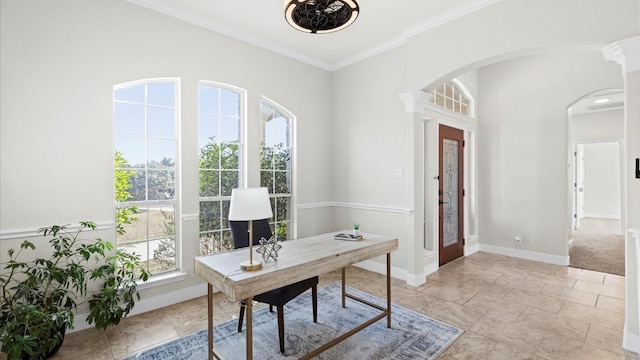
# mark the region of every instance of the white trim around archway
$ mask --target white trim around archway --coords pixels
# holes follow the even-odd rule
[[[464,186],[465,190],[464,209],[464,218],[465,256],[479,250],[477,218],[477,152],[476,137],[478,125],[476,119],[453,112],[431,103],[432,95],[422,91],[413,91],[398,95],[400,99],[404,103],[407,114],[406,120],[411,122],[406,140],[408,145],[410,162],[413,166],[413,171],[410,177],[410,198],[415,211],[408,224],[408,234],[409,246],[407,246],[408,272],[414,282],[406,281],[411,285],[417,286],[425,282],[425,276],[439,269],[438,254],[438,188],[437,184],[438,168],[438,126],[442,124],[463,130],[466,145],[464,151],[465,172]]]

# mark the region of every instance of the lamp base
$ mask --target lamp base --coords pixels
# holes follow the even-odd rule
[[[262,263],[258,261],[244,261],[240,263],[241,269],[247,271],[253,271],[258,270],[262,268]]]

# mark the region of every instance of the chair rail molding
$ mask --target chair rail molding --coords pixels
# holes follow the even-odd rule
[[[9,230],[0,232],[0,241],[14,239],[35,237],[42,236],[38,229],[21,229]],[[102,221],[100,222],[96,222],[96,229],[92,231],[99,231],[112,229],[114,226],[114,221]],[[75,224],[71,224],[66,227],[68,231],[74,232],[82,228],[79,222]]]
[[[346,208],[380,212],[395,213],[409,215],[415,211],[411,208],[407,208],[384,206],[379,205],[363,204],[340,202],[323,202],[319,203],[299,204],[297,208],[300,210],[316,209],[318,208],[335,207]]]

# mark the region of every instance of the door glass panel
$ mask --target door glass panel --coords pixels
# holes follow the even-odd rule
[[[459,226],[458,221],[459,217],[458,200],[458,160],[459,142],[454,140],[447,139],[443,139],[443,200],[444,204],[443,223],[443,246],[447,247],[458,243],[458,232]]]

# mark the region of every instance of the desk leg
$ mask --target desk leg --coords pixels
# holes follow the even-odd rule
[[[345,308],[346,308],[346,304],[345,297],[346,293],[345,278],[345,269],[343,266],[342,271],[342,282],[341,289],[342,307]]]
[[[253,346],[252,342],[253,338],[252,339],[253,326],[252,315],[253,301],[253,297],[246,298],[246,332],[245,336],[246,344],[246,360],[253,360],[252,352]]]
[[[214,360],[214,341],[213,336],[214,332],[213,327],[213,288],[211,284],[208,284],[208,350],[209,348],[208,355],[208,360]]]
[[[386,257],[386,269],[387,275],[386,273],[387,279],[387,327],[391,329],[391,274],[390,276],[391,270],[391,254],[387,252]]]

